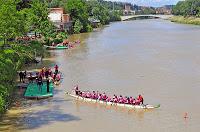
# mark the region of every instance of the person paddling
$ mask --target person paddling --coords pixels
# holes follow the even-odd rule
[[[119,97],[119,103],[123,103],[123,98],[121,94]]]
[[[143,101],[144,101],[143,97],[139,94],[138,98],[139,102],[143,105]]]
[[[107,99],[106,93],[105,95],[105,91],[102,95],[103,102],[104,101]]]
[[[92,93],[92,99],[96,99],[96,94],[94,90]]]
[[[78,96],[80,91],[78,86],[77,84],[74,88],[76,96],[77,94]]]

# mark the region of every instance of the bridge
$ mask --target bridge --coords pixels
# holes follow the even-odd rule
[[[174,15],[153,15],[149,14],[151,15],[135,15],[125,16],[121,16],[121,21],[125,21],[133,19],[142,18],[154,18],[167,19],[173,16]]]

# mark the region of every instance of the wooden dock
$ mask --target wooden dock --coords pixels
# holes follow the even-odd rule
[[[24,97],[30,99],[42,99],[46,98],[53,97],[53,91],[54,87],[52,81],[49,85],[49,91],[51,92],[47,93],[47,86],[46,82],[43,82],[42,89],[42,91],[39,91],[39,88],[36,82],[32,82],[34,83],[29,83],[29,84],[24,94]]]

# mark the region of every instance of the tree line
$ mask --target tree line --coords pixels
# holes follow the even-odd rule
[[[87,32],[92,31],[93,28],[90,20],[99,20],[101,25],[109,24],[110,22],[122,20],[120,19],[120,15],[122,15],[122,11],[118,10],[119,11],[115,10],[112,9],[110,4],[112,3],[101,0],[50,0],[48,3],[48,7],[51,8],[55,8],[60,7],[64,8],[65,12],[70,14],[70,16],[73,22],[73,31],[74,33]]]
[[[183,1],[179,1],[173,8],[173,14],[177,15],[188,16],[200,17],[200,0],[187,0]]]

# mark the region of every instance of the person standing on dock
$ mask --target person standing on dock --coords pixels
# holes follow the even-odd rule
[[[48,77],[46,81],[47,81],[47,93],[51,92],[49,90],[50,79]]]
[[[47,69],[46,68],[45,74],[46,80],[48,78],[49,74],[49,70]]]
[[[26,70],[25,70],[23,74],[23,78],[25,81],[27,73]]]
[[[55,73],[57,76],[58,70],[58,65],[57,65],[53,68],[55,68]]]
[[[30,72],[30,75],[28,79],[29,79],[29,83],[33,83],[33,79],[32,72]]]
[[[42,87],[43,85],[42,76],[39,76],[38,80],[37,81],[38,87],[40,92],[42,93]]]
[[[20,78],[20,82],[23,82],[23,76],[24,76],[22,71],[20,71],[19,76]]]
[[[45,68],[44,66],[41,70],[40,74],[42,78],[45,76]]]

